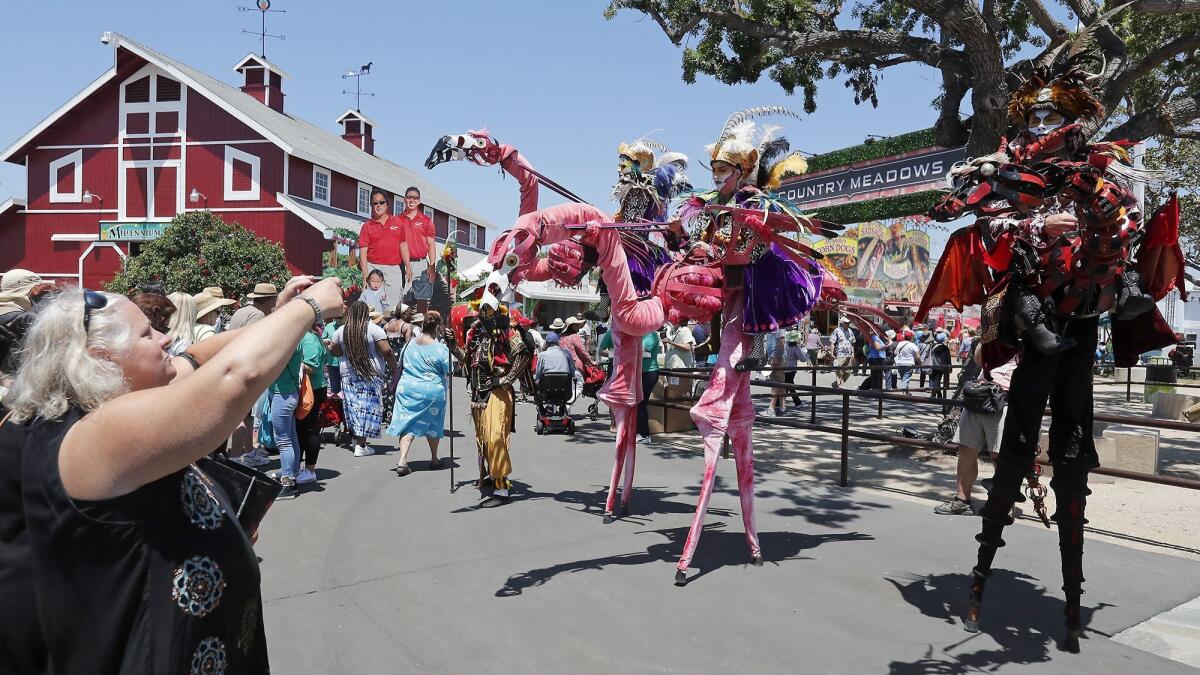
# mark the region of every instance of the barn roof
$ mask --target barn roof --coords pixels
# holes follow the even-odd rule
[[[121,34],[110,33],[110,44],[117,50],[122,48],[161,68],[211,100],[220,107],[290,154],[388,191],[402,193],[408,186],[416,186],[422,191],[422,203],[489,229],[494,227],[479,214],[411,169],[364,151],[333,133],[308,122],[270,108],[241,90]],[[58,119],[115,76],[117,70],[114,66],[1,154],[0,161],[7,161]]]

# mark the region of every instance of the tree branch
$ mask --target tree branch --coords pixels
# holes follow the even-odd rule
[[[1200,0],[1139,0],[1133,4],[1133,10],[1140,12],[1151,14],[1162,14],[1187,13],[1200,11]]]
[[[1192,133],[1182,128],[1200,118],[1200,95],[1195,94],[1173,100],[1165,104],[1144,110],[1132,116],[1122,124],[1111,130],[1106,136],[1106,140],[1115,140],[1126,139],[1138,141],[1155,136],[1175,137],[1180,133]]]
[[[1050,39],[1052,45],[1064,40],[1069,32],[1067,28],[1052,17],[1041,0],[1021,0],[1027,8],[1033,21]]]
[[[903,54],[910,57],[909,61],[918,61],[936,67],[948,62],[961,70],[966,71],[966,61],[958,51],[946,48],[931,40],[894,31],[855,30],[805,31],[792,30],[755,21],[728,10],[720,10],[705,6],[699,10],[693,20],[704,19],[730,30],[763,40],[791,54],[816,54],[841,49],[857,55],[880,56]],[[828,55],[830,60],[853,65],[835,55]]]
[[[1134,85],[1137,80],[1168,61],[1180,55],[1200,48],[1200,35],[1193,34],[1184,36],[1163,45],[1148,54],[1139,61],[1126,69],[1111,82],[1108,89],[1115,92],[1124,92]]]

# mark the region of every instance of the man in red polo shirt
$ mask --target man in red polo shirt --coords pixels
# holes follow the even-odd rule
[[[422,212],[420,190],[415,187],[408,187],[405,192],[405,212],[400,218],[403,224],[404,240],[400,247],[400,253],[405,273],[405,294],[412,285],[417,276],[423,274],[431,284],[436,284],[437,279],[436,262],[439,251],[436,242],[436,229],[431,219]],[[413,299],[428,301],[430,296]]]
[[[358,241],[360,268],[365,284],[371,270],[378,269],[384,276],[384,289],[389,310],[400,302],[405,288],[403,270],[408,261],[401,255],[405,236],[405,219],[389,214],[387,196],[382,190],[376,189],[371,192],[372,218],[364,223],[361,228]]]

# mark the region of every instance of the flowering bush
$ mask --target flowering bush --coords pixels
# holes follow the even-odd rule
[[[275,242],[259,237],[238,223],[226,223],[210,211],[191,211],[176,216],[160,237],[144,244],[139,254],[127,259],[124,270],[107,285],[107,291],[124,294],[152,281],[161,282],[169,292],[198,293],[206,287],[220,286],[228,298],[241,299],[258,282],[270,282],[281,288],[291,276],[282,248]]]

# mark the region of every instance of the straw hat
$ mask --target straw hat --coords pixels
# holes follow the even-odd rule
[[[565,328],[565,324],[562,318],[555,318],[553,322],[549,325],[549,330],[554,331],[561,331]]]
[[[252,291],[245,296],[251,299],[274,297],[278,295],[278,291],[276,287],[273,283],[257,283]]]
[[[235,300],[215,297],[211,294],[206,290],[193,296],[196,306],[196,314],[197,318],[202,317],[210,312],[222,307],[234,304]]]
[[[225,298],[225,296],[222,287],[207,287],[202,289],[202,293],[207,293],[215,298],[221,299]]]
[[[581,325],[585,323],[584,319],[574,316],[567,319],[564,324],[564,329],[568,329],[572,326],[577,325]]]

